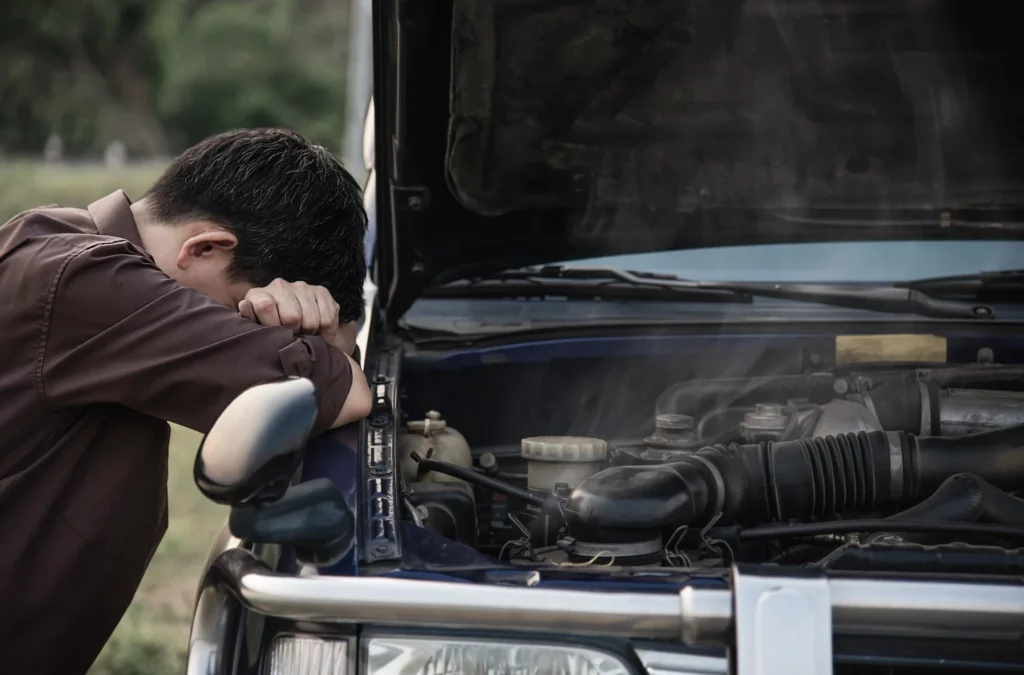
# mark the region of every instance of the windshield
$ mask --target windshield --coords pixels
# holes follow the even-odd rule
[[[814,243],[738,246],[655,252],[643,254],[611,256],[563,263],[571,267],[610,267],[645,272],[672,274],[680,277],[707,281],[888,283],[940,276],[966,274],[1024,267],[1024,241],[916,241],[912,242],[860,242]]]

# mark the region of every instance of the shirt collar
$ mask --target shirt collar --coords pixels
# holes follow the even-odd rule
[[[139,248],[143,248],[141,238],[131,208],[131,203],[123,190],[118,190],[94,202],[88,206],[88,211],[95,222],[99,233],[105,235],[125,239]]]

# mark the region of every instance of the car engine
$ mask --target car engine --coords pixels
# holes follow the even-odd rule
[[[827,566],[831,569],[942,570],[1020,574],[1024,561],[1015,550],[1024,538],[1024,499],[1015,495],[1024,485],[1024,371],[1022,367],[981,363],[962,366],[908,367],[886,364],[820,373],[766,377],[693,380],[672,385],[653,404],[651,429],[634,439],[545,436],[523,438],[518,457],[474,449],[435,412],[409,423],[398,444],[405,516],[423,527],[516,566],[712,568],[744,563]]]

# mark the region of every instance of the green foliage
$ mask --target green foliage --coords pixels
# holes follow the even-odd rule
[[[282,126],[297,129],[327,145],[337,145],[343,132],[344,94],[344,72],[340,50],[302,48],[309,41],[317,42],[317,16],[303,16],[299,3],[277,1],[260,11],[244,0],[227,0],[202,6],[179,24],[161,50],[165,75],[158,102],[161,116],[184,143],[227,129],[243,127]]]
[[[6,0],[0,7],[0,61],[6,65],[0,72],[0,145],[10,151],[38,151],[49,134],[55,132],[63,135],[68,150],[84,152],[100,149],[127,116],[145,116],[155,59],[150,45],[142,36],[150,14],[150,4],[142,0],[55,0],[45,3],[28,0]],[[138,126],[154,125],[154,120],[139,120]]]
[[[177,151],[213,133],[237,127],[282,126],[293,128],[330,146],[337,146],[343,133],[348,2],[325,0],[91,0],[7,0],[0,4],[0,64],[0,151],[38,154],[50,133],[61,134],[67,154],[96,154],[112,139],[124,140],[133,155],[153,156]]]
[[[152,628],[153,624],[138,607],[133,605],[126,615],[129,621],[122,624],[115,636],[108,643],[90,670],[90,675],[174,675],[182,672],[184,644],[180,642],[167,640],[170,636]]]

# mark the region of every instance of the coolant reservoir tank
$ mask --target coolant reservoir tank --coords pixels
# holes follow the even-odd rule
[[[541,490],[554,491],[555,483],[567,483],[570,487],[574,487],[587,478],[601,470],[607,457],[607,445],[605,441],[598,438],[562,436],[543,436],[523,439],[521,445],[521,456],[528,461],[528,488],[532,490]]]
[[[438,411],[429,411],[423,419],[409,421],[405,431],[399,433],[398,442],[398,456],[400,468],[406,483],[417,482],[461,482],[460,479],[432,471],[421,477],[417,473],[418,466],[411,456],[414,451],[421,457],[444,461],[468,469],[472,467],[472,457],[470,448],[465,438],[454,428],[449,427]]]

